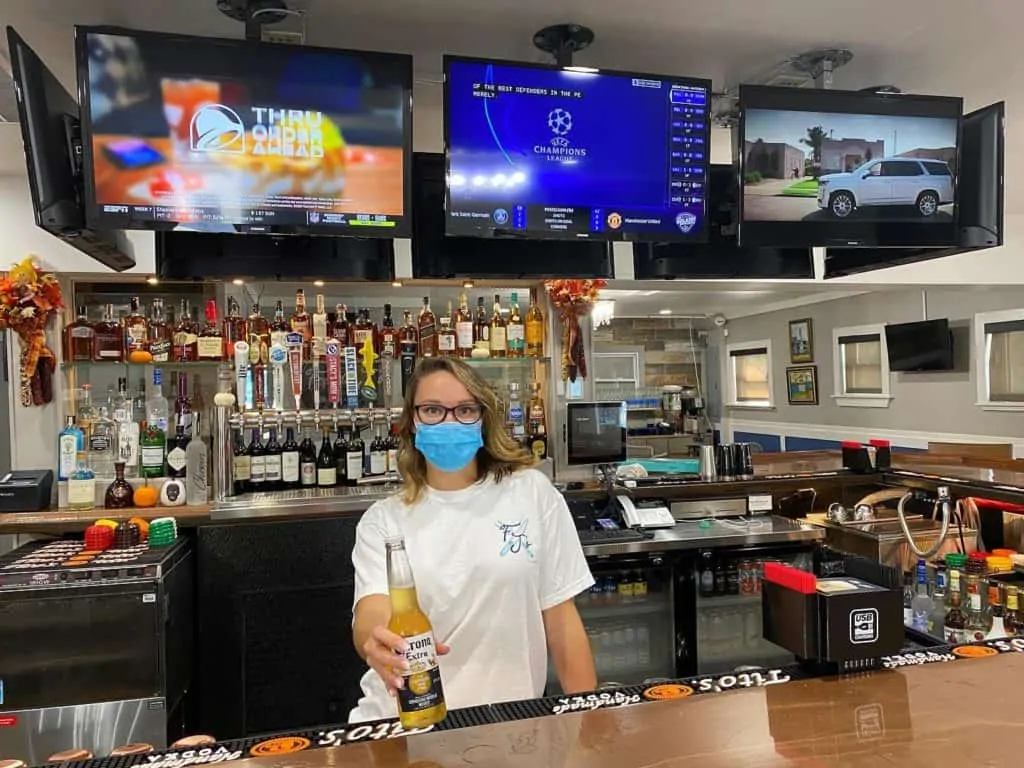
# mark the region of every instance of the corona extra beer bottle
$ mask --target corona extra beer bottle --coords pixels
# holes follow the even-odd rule
[[[409,669],[399,671],[404,684],[397,692],[399,715],[402,727],[407,729],[428,727],[443,720],[447,713],[431,624],[418,603],[413,575],[403,539],[395,538],[386,541],[388,584],[392,611],[388,629],[404,639],[406,646],[405,660]]]

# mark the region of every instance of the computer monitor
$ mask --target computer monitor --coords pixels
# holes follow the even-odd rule
[[[627,459],[627,407],[624,401],[602,401],[598,402],[576,402],[567,404],[567,459],[569,465],[608,464],[623,462]]]

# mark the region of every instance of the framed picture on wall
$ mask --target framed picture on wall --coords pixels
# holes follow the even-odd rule
[[[787,383],[788,401],[790,405],[818,405],[817,380],[817,366],[812,365],[808,366],[787,367]]]
[[[809,363],[814,361],[813,350],[812,320],[807,318],[790,321],[789,326],[790,353],[791,363]]]

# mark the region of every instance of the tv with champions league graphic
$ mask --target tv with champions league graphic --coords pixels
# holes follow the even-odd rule
[[[446,231],[448,235],[648,241],[703,241],[706,237],[706,196],[708,175],[711,82],[701,79],[454,57],[445,57],[444,122],[447,168]]]
[[[87,219],[95,225],[110,228],[191,229],[205,231],[397,237],[410,233],[411,115],[412,61],[410,56],[172,35],[101,27],[77,27],[76,32]]]

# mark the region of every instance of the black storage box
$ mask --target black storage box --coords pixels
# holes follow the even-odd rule
[[[25,512],[36,512],[50,507],[54,472],[50,470],[25,470],[23,471],[12,471],[0,479],[0,513]]]

